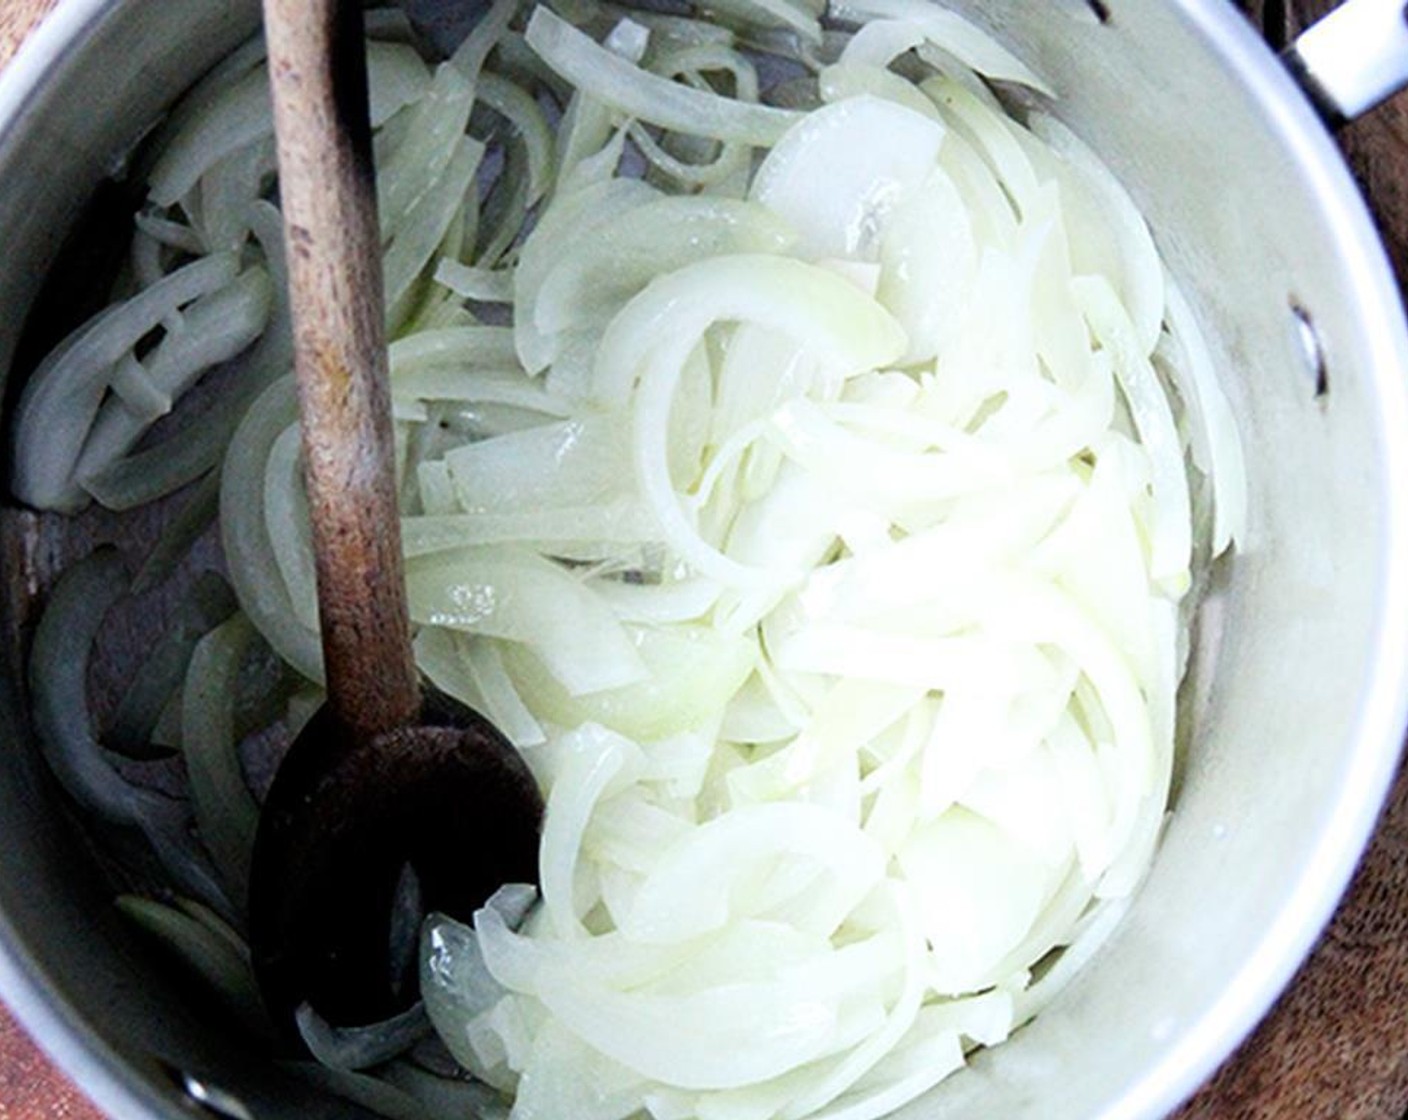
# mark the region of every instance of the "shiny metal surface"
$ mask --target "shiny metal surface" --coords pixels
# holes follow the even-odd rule
[[[1352,119],[1363,114],[1408,83],[1408,17],[1403,0],[1349,0],[1325,18],[1304,32],[1287,51],[1287,59],[1295,72],[1302,77],[1313,97],[1333,119]]]
[[[1323,927],[1358,857],[1396,763],[1408,696],[1408,340],[1396,290],[1364,207],[1322,123],[1279,63],[1224,0],[1131,0],[1108,4],[1104,22],[1081,0],[973,1],[959,5],[1001,34],[1064,94],[1056,109],[1111,163],[1146,210],[1165,255],[1213,338],[1248,450],[1253,515],[1241,553],[1219,579],[1200,617],[1184,710],[1190,733],[1161,857],[1118,935],[1048,1014],[902,1114],[912,1120],[1155,1120],[1195,1088],[1262,1015]],[[9,855],[0,883],[0,987],[30,1027],[112,1114],[136,1118],[188,1115],[178,1071],[237,1099],[253,1119],[356,1114],[276,1079],[165,982],[107,909],[102,888],[33,755],[25,750],[14,666],[0,678],[0,733],[12,745],[0,767],[0,841]],[[208,0],[169,5],[70,0],[0,80],[0,219],[9,258],[0,275],[0,322],[17,323],[80,198],[168,99],[252,27],[254,5]],[[13,331],[0,335],[0,367],[14,344]]]

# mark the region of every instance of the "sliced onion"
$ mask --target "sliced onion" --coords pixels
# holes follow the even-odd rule
[[[604,181],[585,185],[548,210],[524,244],[514,278],[515,323],[514,336],[518,357],[529,374],[539,373],[555,356],[557,346],[536,327],[536,304],[540,288],[560,258],[564,242],[586,237],[595,226],[627,213],[661,196],[655,190],[636,180],[608,178]]]
[[[599,507],[633,495],[627,447],[622,446],[616,433],[621,424],[608,415],[595,415],[527,429],[464,445],[444,456],[453,477],[461,507],[468,513],[510,514],[565,507]]]
[[[235,277],[238,263],[231,254],[215,254],[186,266],[124,303],[114,307],[80,329],[53,352],[30,377],[16,411],[13,487],[21,500],[42,508],[74,511],[84,505],[86,496],[71,478],[87,432],[99,408],[114,365],[142,339],[178,309],[221,288]]]
[[[840,0],[831,5],[832,17],[855,23],[862,23],[871,20],[894,20],[914,26],[926,40],[943,49],[985,76],[996,80],[1017,82],[1054,97],[1053,91],[1026,64],[962,17],[924,0]]]
[[[376,1024],[347,1028],[334,1028],[306,1003],[297,1008],[295,1019],[300,1036],[312,1055],[327,1069],[352,1071],[380,1065],[405,1052],[430,1033],[431,1028],[424,1005],[418,1002],[406,1011]]]
[[[466,549],[419,558],[408,563],[407,586],[414,621],[525,643],[537,654],[570,695],[583,695],[636,682],[647,674],[640,656],[613,615],[567,572],[527,551],[505,547],[490,549]]]
[[[272,384],[251,407],[233,439],[222,470],[220,507],[222,544],[232,583],[243,609],[265,640],[285,661],[311,681],[322,681],[322,653],[318,633],[300,623],[274,556],[265,518],[264,484],[265,468],[271,448],[295,415],[294,387],[291,378]]]
[[[159,813],[168,810],[168,799],[126,783],[103,756],[93,733],[87,700],[87,678],[90,648],[108,610],[127,590],[127,578],[117,551],[103,548],[69,568],[54,589],[35,634],[30,664],[30,686],[38,741],[47,762],[66,792],[97,817],[118,824],[139,824],[145,805]]]
[[[537,656],[510,646],[504,654],[505,665],[540,719],[567,727],[594,722],[640,741],[656,740],[698,727],[723,705],[752,670],[758,656],[753,641],[721,635],[708,628],[631,626],[626,631],[647,672],[641,680],[575,697],[546,670]]]
[[[534,323],[543,334],[602,324],[655,277],[708,258],[737,253],[784,253],[796,240],[790,229],[761,207],[732,200],[689,197],[677,197],[650,202],[614,219],[594,225],[591,238],[576,237],[546,276],[533,304]]]
[[[424,96],[416,99],[409,111],[401,141],[378,170],[378,196],[379,222],[385,239],[389,239],[408,222],[411,211],[429,190],[444,177],[464,138],[475,96],[475,84],[456,67],[444,65],[437,68]]]
[[[945,134],[940,123],[891,102],[863,94],[813,111],[773,147],[754,177],[749,196],[779,215],[800,234],[799,255],[815,258],[827,257],[873,259],[889,210],[898,205],[930,174]]]
[[[541,725],[524,703],[517,686],[506,670],[498,645],[490,641],[427,626],[415,638],[417,665],[438,688],[475,710],[481,712],[519,749],[541,744],[546,738]]]
[[[273,131],[267,73],[261,65],[232,84],[198,112],[192,114],[189,126],[170,139],[150,174],[150,199],[159,207],[171,206],[186,196],[210,167],[230,154]],[[371,95],[371,122],[376,128],[399,109],[422,96],[431,75],[414,50],[404,45],[370,42],[367,57]]]
[[[182,705],[182,747],[190,784],[192,804],[200,833],[230,889],[232,897],[243,900],[247,887],[259,810],[243,775],[234,728],[235,691],[242,657],[256,631],[242,615],[236,615],[201,640],[195,648],[186,675]]]
[[[269,319],[271,296],[269,277],[262,269],[249,269],[225,287],[193,302],[184,312],[179,331],[168,334],[143,365],[146,375],[168,400],[178,398],[208,370],[235,357],[253,343],[264,330]],[[157,417],[133,412],[124,400],[112,398],[103,406],[85,442],[74,472],[82,485],[130,450]]]
[[[406,556],[413,557],[470,546],[510,543],[532,543],[542,552],[553,554],[556,547],[589,542],[618,545],[654,540],[655,522],[637,502],[629,499],[584,506],[549,507],[536,510],[439,514],[408,518],[403,523],[403,543]]]
[[[150,757],[151,739],[162,712],[184,680],[186,666],[198,641],[232,614],[237,604],[226,582],[214,573],[204,573],[181,604],[163,636],[131,679],[129,686],[103,733],[102,740],[106,747],[130,757]]]
[[[443,173],[433,183],[407,210],[403,219],[392,231],[384,259],[385,292],[388,318],[393,330],[406,321],[413,285],[425,269],[450,227],[472,183],[485,151],[484,146],[466,137],[455,141],[452,155]]]
[[[341,1037],[305,1014],[313,1047],[332,1067],[379,1065],[385,1083],[325,1070],[337,1089],[391,1115],[454,1115],[516,1097],[515,1116],[869,1120],[914,1099],[960,1064],[965,1047],[1000,1043],[1097,945],[1149,864],[1167,808],[1188,589],[1244,520],[1240,454],[1207,347],[1129,197],[1092,153],[1039,111],[1019,124],[984,79],[1046,90],[1025,63],[962,19],[919,0],[848,0],[830,14],[862,29],[821,31],[819,0],[727,0],[717,24],[586,0],[535,11],[520,33],[516,0],[495,0],[454,58],[432,74],[398,47],[372,49],[382,196],[398,444],[417,661],[433,683],[486,713],[520,748],[547,796],[541,888],[507,887],[466,926],[432,918],[421,967],[427,1011],[452,1055],[483,1084],[472,1090],[393,1060],[401,1032]],[[260,48],[213,75],[167,129],[131,262],[140,294],[58,347],[27,404],[53,429],[28,438],[54,504],[76,503],[71,473],[103,501],[127,506],[195,478],[219,460],[225,555],[244,612],[203,640],[191,669],[183,730],[173,731],[163,682],[137,681],[142,735],[183,744],[204,838],[238,896],[254,818],[236,746],[235,670],[255,630],[309,678],[322,672],[291,391],[281,378],[292,361],[286,297],[254,312],[262,259],[282,292],[279,213],[264,197],[272,170]],[[60,778],[107,819],[140,828],[183,888],[232,913],[177,804],[122,784],[94,744],[80,675],[62,668],[47,703]],[[176,415],[160,444],[133,443],[214,357],[253,338],[200,415]],[[91,588],[42,626],[38,654],[84,659],[95,621],[61,622],[110,592]],[[191,908],[177,908],[238,957],[239,939]],[[201,523],[198,492],[189,521],[156,551],[168,555]],[[166,271],[216,245],[230,256]],[[784,79],[762,92],[757,57]],[[396,918],[403,948],[420,908]]]
[[[712,13],[723,17],[725,22],[742,22],[766,27],[787,28],[804,40],[813,43],[821,43],[822,32],[816,11],[803,4],[783,0],[712,0],[709,6]]]
[[[272,1033],[268,1018],[262,1005],[246,948],[231,943],[228,934],[213,928],[210,922],[187,912],[188,904],[179,908],[127,893],[114,900],[119,912],[162,943],[215,994],[246,1029],[266,1037]]]
[[[466,299],[478,302],[511,304],[513,300],[512,275],[510,271],[469,267],[448,258],[441,258],[435,269],[434,277],[436,282]]]
[[[1168,401],[1151,363],[1142,353],[1133,326],[1107,281],[1084,277],[1074,282],[1077,298],[1102,346],[1110,352],[1119,382],[1150,463],[1154,506],[1148,531],[1151,539],[1151,578],[1175,595],[1181,595],[1190,585],[1191,521],[1189,493],[1182,449]]]
[[[1206,460],[1200,465],[1212,477],[1215,490],[1215,523],[1211,545],[1213,556],[1220,555],[1244,536],[1248,517],[1246,471],[1242,447],[1227,398],[1216,382],[1216,368],[1188,301],[1179,287],[1170,281],[1167,285],[1169,329],[1173,338],[1177,340],[1184,360],[1174,366],[1181,376],[1179,382],[1185,402],[1193,412],[1190,429],[1206,433]],[[1195,437],[1191,449],[1196,461],[1199,445]]]
[[[292,341],[281,215],[269,202],[256,202],[250,209],[247,222],[264,256],[274,298],[268,321],[258,342],[240,355],[226,375],[227,390],[214,396],[199,417],[189,417],[187,425],[156,445],[135,452],[87,475],[83,485],[100,503],[112,509],[129,509],[164,496],[215,470],[238,424],[254,399],[274,380],[290,371],[292,360]]]
[[[675,130],[765,146],[776,142],[798,118],[797,114],[765,106],[732,100],[679,85],[643,71],[596,44],[593,40],[544,8],[536,8],[528,24],[527,42],[552,68],[578,88],[627,115]]]
[[[913,85],[887,69],[861,63],[844,61],[824,67],[817,77],[819,95],[823,102],[833,103],[860,96],[870,96],[889,101],[933,120],[939,120],[938,111],[931,100]]]
[[[546,117],[537,102],[521,87],[490,72],[483,72],[476,87],[479,102],[489,107],[512,124],[521,140],[527,157],[527,202],[530,207],[546,194],[554,169],[553,136]]]

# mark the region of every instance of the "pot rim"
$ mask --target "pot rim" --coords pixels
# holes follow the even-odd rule
[[[1098,1120],[1137,1120],[1164,1115],[1193,1093],[1252,1031],[1302,965],[1331,918],[1368,843],[1398,767],[1408,716],[1408,440],[1391,438],[1408,430],[1408,335],[1402,297],[1367,206],[1337,147],[1306,97],[1238,11],[1210,0],[1175,0],[1191,27],[1223,66],[1241,73],[1271,127],[1320,202],[1353,275],[1354,297],[1365,321],[1376,325],[1369,334],[1385,479],[1384,533],[1380,553],[1384,578],[1378,627],[1371,644],[1372,674],[1366,685],[1352,739],[1356,746],[1311,858],[1265,934],[1224,993],[1193,1023],[1184,1024],[1180,1039],[1103,1111]],[[117,1116],[179,1116],[174,1104],[95,1032],[78,1008],[54,990],[8,920],[0,913],[0,995],[40,1047],[102,1109]],[[57,65],[70,56],[121,0],[65,0],[42,21],[0,73],[0,150],[33,107]]]

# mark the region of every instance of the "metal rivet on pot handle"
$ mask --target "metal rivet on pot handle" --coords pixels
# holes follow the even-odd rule
[[[1301,34],[1284,54],[1285,61],[1330,124],[1337,125],[1356,118],[1408,84],[1408,13],[1403,0],[1349,0]]]

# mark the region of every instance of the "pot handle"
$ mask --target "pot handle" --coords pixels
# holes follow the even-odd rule
[[[1403,0],[1349,0],[1306,30],[1285,51],[1282,57],[1329,124],[1338,125],[1356,118],[1408,84],[1408,7]]]

